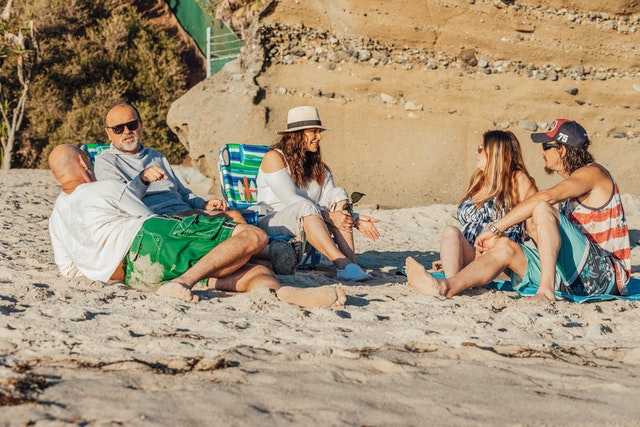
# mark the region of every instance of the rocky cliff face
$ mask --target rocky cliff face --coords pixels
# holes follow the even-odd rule
[[[542,188],[558,181],[543,174],[539,148],[530,142],[529,132],[545,128],[555,118],[564,117],[580,121],[590,134],[596,159],[612,170],[624,192],[639,194],[637,164],[640,153],[640,34],[640,6],[638,1],[565,2],[565,9],[548,2],[489,0],[446,1],[352,0],[313,1],[280,0],[248,35],[241,58],[195,87],[172,105],[167,121],[189,150],[197,168],[217,182],[217,152],[227,141],[269,145],[275,141],[275,131],[285,127],[287,109],[300,105],[317,105],[325,125],[333,129],[322,140],[322,152],[340,185],[368,194],[363,203],[394,207],[455,202],[460,197],[475,166],[475,150],[484,131],[495,128],[512,130],[520,139],[528,166]]]

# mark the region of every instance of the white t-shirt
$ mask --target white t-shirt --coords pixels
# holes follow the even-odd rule
[[[122,181],[106,180],[79,185],[71,194],[61,193],[56,200],[49,222],[49,229],[56,263],[62,275],[69,278],[82,275],[92,280],[108,281],[129,250],[132,241],[146,219],[154,215],[137,196]]]

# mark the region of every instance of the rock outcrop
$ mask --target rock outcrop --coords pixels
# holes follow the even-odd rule
[[[580,121],[590,133],[596,158],[612,170],[624,192],[640,194],[635,167],[640,156],[640,54],[636,46],[640,30],[640,4],[636,1],[570,2],[571,7],[557,8],[554,2],[454,1],[361,1],[337,0],[329,3],[283,0],[252,29],[239,60],[227,65],[222,71],[197,85],[173,104],[166,121],[187,147],[197,168],[216,182],[218,149],[228,141],[269,145],[275,141],[275,131],[285,126],[287,109],[308,103],[319,108],[324,124],[334,130],[325,133],[321,149],[339,184],[368,194],[363,203],[394,207],[456,202],[476,165],[474,152],[484,131],[495,128],[512,130],[520,139],[529,168],[542,188],[557,181],[543,174],[538,147],[530,142],[529,133],[546,127],[553,118],[566,117]]]

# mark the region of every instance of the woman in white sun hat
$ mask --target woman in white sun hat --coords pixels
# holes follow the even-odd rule
[[[323,127],[317,110],[314,106],[302,106],[289,109],[287,129],[276,132],[282,137],[266,154],[261,164],[257,179],[258,192],[257,199],[259,204],[267,207],[267,214],[259,221],[259,226],[270,235],[286,235],[302,238],[302,231],[309,243],[333,263],[337,269],[337,279],[342,280],[359,281],[372,278],[356,263],[352,230],[356,228],[369,238],[376,239],[380,236],[374,224],[378,219],[362,215],[355,219],[344,207],[350,201],[345,189],[335,186],[329,168],[322,160],[320,150],[322,132],[329,129]]]

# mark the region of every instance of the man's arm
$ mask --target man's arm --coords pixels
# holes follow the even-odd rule
[[[485,229],[476,239],[475,246],[482,253],[493,246],[495,237],[497,237],[496,232],[501,233],[513,225],[524,221],[530,218],[536,205],[541,202],[545,202],[552,205],[573,197],[580,197],[586,195],[592,191],[601,173],[599,168],[592,166],[587,166],[577,170],[570,176],[561,182],[551,188],[539,191],[519,204],[503,217],[490,225],[494,230]]]
[[[142,177],[145,171],[133,174],[133,176],[128,176],[121,168],[117,166],[117,156],[112,155],[108,152],[104,152],[95,158],[94,172],[97,180],[117,180],[126,184],[131,190],[135,194],[140,198],[143,198],[147,191],[149,182],[145,183]]]
[[[177,192],[183,201],[189,205],[194,209],[205,209],[207,202],[206,200],[198,196],[190,189],[183,185],[181,181],[175,173],[168,161],[163,155],[161,159],[161,164],[166,172],[166,175],[175,186]]]
[[[508,213],[504,217],[493,223],[495,227],[502,231],[513,225],[529,219],[531,217],[534,207],[541,202],[545,202],[553,205],[557,203],[573,197],[580,197],[586,195],[594,188],[598,175],[599,171],[589,166],[579,169],[566,179],[551,188],[539,191],[516,206]]]

